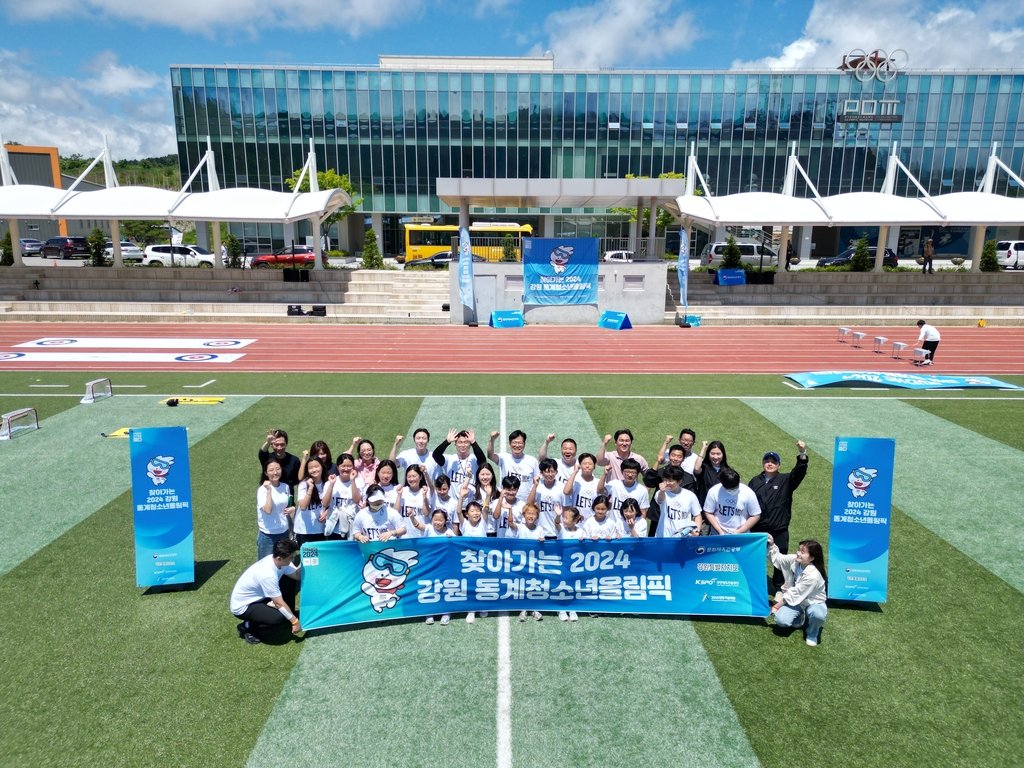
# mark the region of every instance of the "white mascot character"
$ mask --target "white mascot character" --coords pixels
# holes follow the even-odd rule
[[[387,548],[371,555],[363,567],[362,571],[364,579],[361,589],[370,599],[371,605],[377,613],[381,613],[385,608],[389,609],[394,607],[400,598],[397,592],[405,583],[412,567],[418,563],[416,550],[397,551],[392,548]]]
[[[174,463],[174,458],[167,456],[157,456],[150,460],[147,466],[147,475],[152,481],[154,485],[158,486],[164,484],[169,473],[171,465]]]
[[[856,499],[867,495],[868,489],[874,479],[877,476],[878,470],[861,467],[852,471],[848,478],[848,488],[852,490],[852,494]]]
[[[553,267],[555,273],[559,274],[565,271],[574,251],[573,246],[559,245],[551,251],[549,258],[551,266]]]

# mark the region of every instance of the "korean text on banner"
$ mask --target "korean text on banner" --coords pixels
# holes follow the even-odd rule
[[[829,535],[828,580],[829,598],[884,603],[887,599],[888,560],[890,536],[890,520],[895,450],[895,440],[891,438],[837,437],[835,442]]]
[[[680,248],[677,266],[677,273],[680,291],[680,297],[684,307],[684,322],[685,316],[688,311],[688,283],[689,261],[689,234],[685,226],[680,231]]]
[[[473,263],[470,236],[468,229],[464,227],[459,230],[459,259],[458,263],[459,277],[460,300],[461,304],[475,311],[475,305]]]
[[[547,238],[523,238],[524,277],[524,304],[540,305],[596,304],[598,300],[598,240],[594,238],[555,239]]]
[[[194,561],[192,500],[187,432],[185,426],[129,429],[129,436],[136,560],[137,587],[194,583]]]
[[[453,537],[360,543],[336,541],[304,545],[302,552],[302,624],[307,629],[465,611],[578,610],[603,613],[623,613],[767,616],[769,611],[765,588],[767,536],[761,533],[677,539],[626,539],[610,541],[544,541]]]

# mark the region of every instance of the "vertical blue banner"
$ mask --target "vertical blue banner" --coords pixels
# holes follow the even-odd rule
[[[541,305],[598,304],[598,238],[571,238],[567,239],[537,238],[523,238],[524,280],[524,304]]]
[[[461,304],[473,310],[475,315],[475,305],[473,265],[470,236],[467,228],[461,227],[459,238],[459,260],[458,264],[459,276],[460,300]]]
[[[677,273],[680,291],[680,296],[684,306],[684,323],[688,312],[688,283],[689,261],[689,236],[688,227],[685,226],[680,229],[680,248],[677,266]]]
[[[194,583],[194,567],[192,500],[187,434],[186,427],[129,429],[129,436],[136,560],[136,580],[139,587]]]
[[[334,541],[305,544],[302,549],[302,625],[307,629],[466,611],[576,610],[603,613],[620,613],[767,616],[769,609],[765,587],[767,535],[761,533],[706,537],[625,539],[609,541],[572,540],[546,541],[462,537],[402,539],[365,543]]]
[[[884,603],[887,599],[888,559],[890,535],[890,518],[894,467],[895,439],[889,438],[836,437],[834,454],[828,556],[829,598]]]

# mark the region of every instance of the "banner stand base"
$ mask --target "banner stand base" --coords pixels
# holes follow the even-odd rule
[[[525,324],[523,312],[518,310],[507,310],[503,311],[495,310],[490,314],[489,326],[496,328],[513,328],[524,327]]]

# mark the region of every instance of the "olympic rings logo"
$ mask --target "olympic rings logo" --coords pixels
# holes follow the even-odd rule
[[[897,75],[899,71],[905,69],[909,63],[909,55],[904,49],[898,49],[889,54],[881,49],[876,49],[869,54],[861,49],[855,49],[843,57],[843,62],[839,70],[846,71],[852,71],[854,76],[862,83],[867,83],[874,79],[884,83],[892,81]]]

